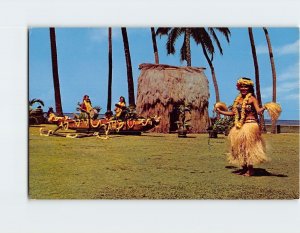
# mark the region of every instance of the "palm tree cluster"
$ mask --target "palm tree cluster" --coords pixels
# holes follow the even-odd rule
[[[30,99],[29,102],[29,111],[32,111],[33,107],[34,104],[38,103],[42,106],[44,106],[44,102],[40,99],[33,98],[35,99]]]
[[[33,98],[35,99],[29,99],[29,124],[40,124],[45,122],[44,114],[42,108],[43,105],[44,107],[44,102],[40,99]],[[33,105],[37,104],[38,102],[39,106],[37,108],[33,108]]]
[[[191,51],[191,39],[202,48],[202,51],[210,68],[216,98],[216,102],[220,102],[220,95],[213,61],[215,53],[215,45],[221,55],[223,55],[223,51],[221,43],[217,34],[223,35],[229,44],[231,33],[228,27],[206,27],[160,27],[155,31],[154,27],[150,27],[154,54],[155,64],[159,64],[159,58],[156,40],[156,37],[167,36],[166,49],[168,54],[176,54],[175,44],[179,37],[183,36],[184,38],[180,51],[180,61],[187,61],[187,66],[192,66]],[[51,49],[52,65],[55,99],[56,111],[59,116],[63,115],[60,91],[59,76],[57,60],[57,52],[56,43],[55,28],[51,27],[50,30],[50,37]],[[125,58],[126,58],[127,77],[128,89],[129,105],[134,107],[135,103],[134,84],[133,80],[131,58],[128,37],[126,28],[122,27],[121,29],[123,41]],[[259,70],[254,39],[252,30],[249,26],[248,31],[251,47],[254,65],[257,97],[260,105],[262,104],[260,91]],[[111,110],[112,82],[112,32],[111,28],[108,28],[108,40],[109,52],[108,56],[109,64],[108,71],[108,87],[107,110]],[[267,29],[263,28],[268,45],[271,65],[273,78],[273,102],[276,102],[276,74],[272,49],[269,35]],[[275,128],[273,124],[273,132],[275,132]]]
[[[210,67],[215,91],[216,98],[216,102],[219,102],[220,100],[219,90],[215,73],[215,70],[213,64],[213,60],[215,52],[215,43],[221,55],[223,55],[223,50],[219,39],[216,33],[216,31],[220,32],[226,39],[229,44],[230,40],[230,30],[227,28],[212,28],[210,27],[206,29],[202,27],[186,28],[179,28],[161,27],[157,29],[156,34],[161,36],[166,34],[168,37],[166,45],[167,53],[170,54],[175,54],[175,44],[178,38],[182,35],[184,36],[184,40],[180,51],[180,55],[181,61],[187,61],[187,66],[191,66],[191,49],[190,43],[191,37],[195,41],[197,45],[201,45],[202,50],[205,57]]]
[[[260,83],[259,70],[258,61],[256,53],[255,41],[254,40],[253,31],[251,27],[249,27],[248,30],[249,37],[250,41],[252,54],[253,58],[255,73],[255,78],[257,99],[260,106],[261,107],[262,106],[262,102],[260,90]],[[273,90],[272,100],[275,104],[276,102],[276,73],[274,59],[270,39],[267,28],[263,27],[264,32],[268,46],[269,53],[272,72]],[[262,114],[260,117],[260,128],[264,131],[262,132],[266,132],[264,120],[264,118]],[[272,120],[272,133],[276,133],[276,122]]]

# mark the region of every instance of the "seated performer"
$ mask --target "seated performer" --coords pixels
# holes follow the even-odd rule
[[[48,111],[47,112],[47,119],[48,123],[54,123],[60,120],[66,120],[70,118],[67,116],[58,117],[54,112],[53,107],[49,107]]]
[[[114,110],[115,110],[117,120],[118,119],[122,118],[124,117],[124,113],[127,113],[125,112],[126,108],[126,102],[124,97],[122,96],[121,96],[118,103],[114,105],[116,106]]]
[[[52,107],[49,107],[47,114],[48,121],[50,122],[55,119],[56,116]]]
[[[90,113],[93,108],[91,102],[91,100],[90,100],[88,95],[84,95],[82,103],[80,105],[80,110],[81,112],[79,118],[83,118],[85,119],[89,118],[90,114],[89,116]]]

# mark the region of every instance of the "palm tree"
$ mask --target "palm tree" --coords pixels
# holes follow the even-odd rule
[[[181,49],[181,61],[186,60],[187,62],[187,66],[191,67],[191,55],[190,42],[191,32],[191,28],[183,28],[182,30],[184,33],[184,38],[183,45]],[[175,48],[174,51],[175,53]]]
[[[44,106],[44,102],[40,99],[34,99],[36,98],[29,100],[29,124],[40,124],[45,122],[44,114],[42,108],[40,107],[43,106]],[[33,105],[36,103],[39,103],[41,106],[36,107],[38,108],[33,109]]]
[[[112,29],[110,26],[108,29],[108,43],[109,51],[108,56],[109,64],[108,81],[108,92],[107,107],[107,111],[111,110],[112,94]]]
[[[196,42],[198,45],[200,42],[203,52],[203,53],[210,67],[212,77],[213,85],[214,85],[216,102],[220,102],[220,97],[219,92],[215,71],[213,64],[214,46],[212,42],[209,41],[211,41],[210,36],[206,31],[204,28],[200,28],[199,31]],[[221,55],[223,55],[223,50],[221,46],[220,42],[213,28],[208,28],[208,30],[211,35],[216,43],[218,48]],[[230,34],[230,30],[227,28],[215,28],[224,35],[228,43],[230,42],[229,38]],[[211,58],[208,57],[209,53],[211,56]],[[211,45],[210,46],[210,47],[207,46]]]
[[[32,106],[36,103],[38,103],[43,106],[44,106],[44,102],[40,99],[38,99],[34,98],[34,99],[29,100],[29,111],[33,110],[32,109]]]
[[[157,29],[156,34],[161,36],[163,35],[167,35],[168,39],[166,45],[168,55],[169,54],[175,54],[175,43],[179,37],[183,34],[184,34],[184,39],[183,44],[181,48],[181,51],[180,56],[181,54],[180,60],[183,61],[185,60],[187,62],[187,66],[191,66],[191,59],[190,44],[191,28],[175,28],[165,27],[161,27]]]
[[[201,45],[204,55],[210,67],[216,96],[216,102],[220,102],[219,91],[217,81],[213,64],[212,62],[215,51],[213,42],[211,38],[212,37],[216,44],[221,54],[223,55],[223,51],[219,40],[215,32],[214,28],[208,28],[207,30],[204,28],[158,28],[156,34],[161,36],[162,35],[168,35],[168,40],[166,45],[168,54],[175,54],[175,48],[174,46],[176,41],[181,34],[184,33],[184,41],[181,50],[181,60],[186,60],[188,65],[191,65],[190,39],[191,36],[195,41],[197,45]],[[224,35],[228,43],[229,43],[230,30],[227,28],[215,28]],[[211,58],[208,58],[210,54]]]
[[[260,89],[259,69],[258,62],[256,52],[256,50],[255,43],[252,28],[250,27],[249,26],[248,31],[251,47],[252,55],[254,64],[255,72],[255,79],[256,93],[259,106],[262,107],[262,103]],[[264,119],[262,114],[260,117],[260,126],[263,131],[265,131],[264,123]]]
[[[128,40],[127,32],[126,28],[122,27],[121,29],[122,33],[124,48],[125,55],[126,61],[127,73],[128,91],[129,105],[131,106],[135,106],[135,100],[134,89],[134,85],[133,78],[131,61],[129,45]]]
[[[54,86],[55,102],[56,108],[56,112],[58,116],[63,116],[62,105],[61,101],[60,88],[59,77],[58,73],[58,69],[57,54],[56,41],[55,28],[51,27],[50,30],[50,39],[51,47],[52,65],[53,80]]]
[[[215,72],[214,65],[213,67],[212,59],[210,59],[206,50],[204,43],[201,40],[201,45],[203,52],[204,55],[210,67],[212,78],[213,83],[215,92],[216,103],[221,101],[220,100],[219,90],[216,77]]]
[[[151,27],[151,32],[153,47],[155,60],[155,64],[159,64],[159,59],[157,46],[156,39],[155,31],[154,27]]]
[[[272,101],[275,102],[276,102],[276,79],[277,81],[276,75],[276,71],[275,66],[273,53],[270,39],[268,31],[266,27],[263,27],[263,28],[267,42],[268,46],[270,60],[272,72],[273,89],[272,92]],[[275,134],[277,130],[276,129],[276,122],[274,121],[272,121],[272,133],[274,133]]]

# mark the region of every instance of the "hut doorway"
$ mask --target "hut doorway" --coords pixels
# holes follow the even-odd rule
[[[170,125],[169,129],[169,133],[175,133],[178,129],[178,124],[176,123],[179,119],[179,113],[178,106],[179,106],[178,104],[174,104],[173,109],[170,113],[169,118],[169,125]]]

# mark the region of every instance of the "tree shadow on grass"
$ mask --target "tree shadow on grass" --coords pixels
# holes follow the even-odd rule
[[[166,137],[163,135],[153,135],[146,133],[148,132],[142,132],[144,133],[138,136],[143,136],[146,137],[144,136],[149,137]],[[188,135],[185,137],[181,137],[184,138],[198,138],[196,136],[192,136]]]
[[[184,137],[180,137],[178,136],[177,138],[185,139],[196,138],[198,137],[195,136],[187,135]]]
[[[269,176],[284,177],[288,177],[287,175],[281,174],[271,173],[269,172],[265,169],[259,168],[254,168],[254,174],[252,176],[260,177],[263,176]],[[225,168],[230,169],[236,169],[231,173],[238,174],[243,171],[241,170],[243,169],[238,169],[237,167],[233,166],[225,166]]]
[[[152,135],[146,134],[142,134],[138,136],[143,137],[163,137],[165,136],[157,135]]]

